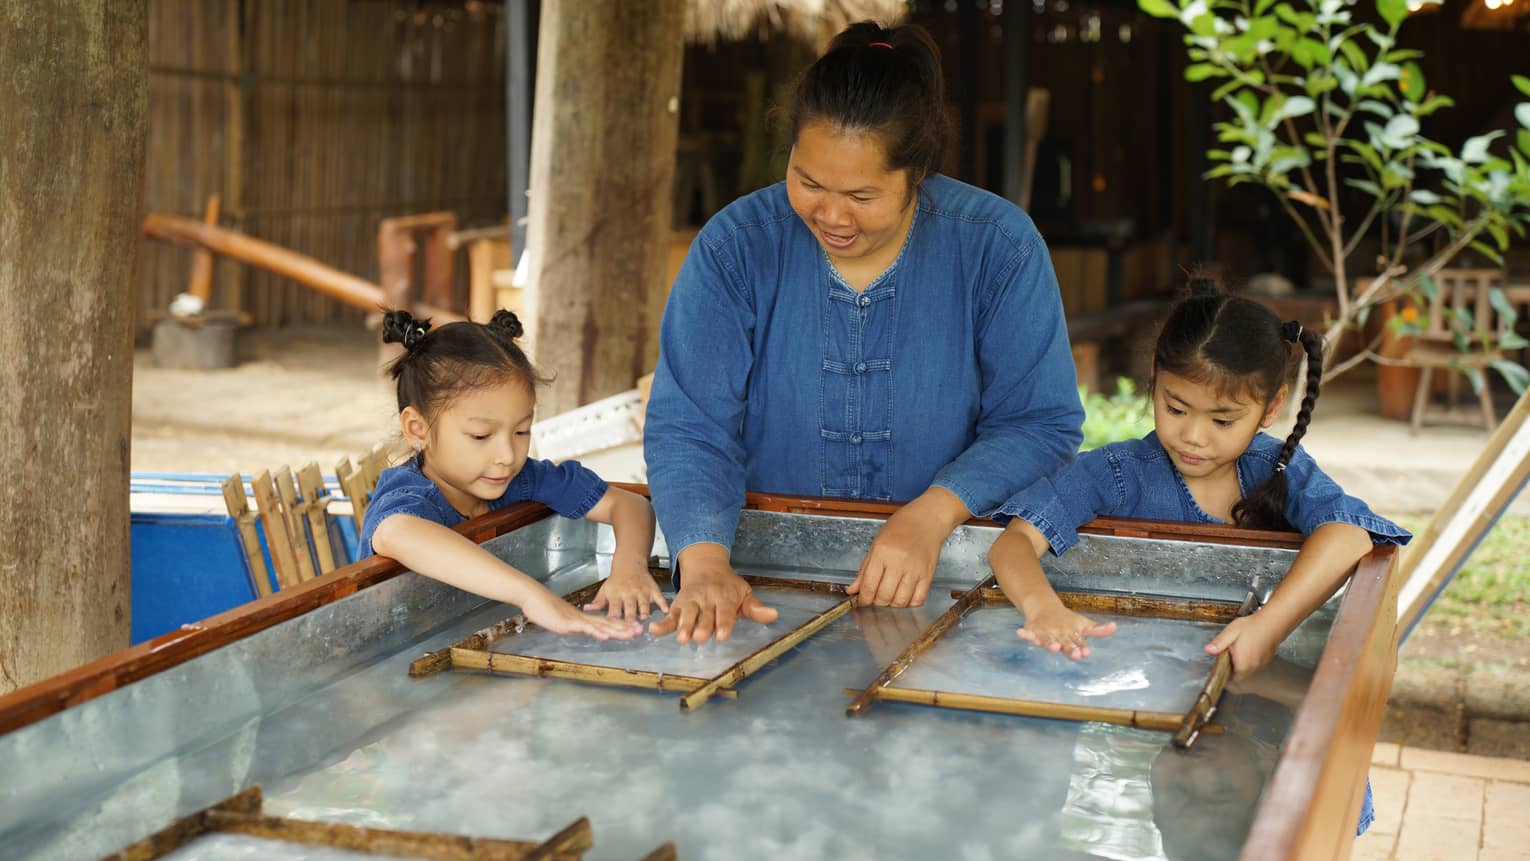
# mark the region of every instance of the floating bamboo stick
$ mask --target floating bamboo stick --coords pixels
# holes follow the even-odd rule
[[[297,563],[299,576],[302,581],[310,580],[317,576],[309,544],[307,524],[302,511],[292,471],[288,465],[281,465],[274,476],[275,484],[293,556]]]
[[[1218,601],[1159,596],[1067,591],[1056,593],[1066,607],[1077,612],[1127,615],[1137,617],[1226,623],[1237,617],[1240,604],[1229,601]],[[1012,604],[1009,599],[1000,589],[990,589],[982,597],[982,607]],[[964,594],[962,590],[952,590],[952,597],[959,597]]]
[[[1158,731],[1175,731],[1184,716],[1177,713],[1074,705],[960,693],[896,687],[888,686],[877,691],[877,699],[882,700],[929,705],[939,707],[1030,717],[1079,721],[1091,721]],[[1218,735],[1223,729],[1220,725],[1208,724],[1202,727],[1205,732]],[[843,692],[845,696],[858,696],[862,691],[847,687]]]
[[[337,567],[335,554],[330,538],[327,510],[329,495],[317,462],[309,462],[298,471],[297,480],[304,499],[303,508],[307,518],[320,574],[326,574]]]
[[[235,473],[222,483],[222,489],[229,515],[235,522],[240,545],[248,565],[256,595],[262,597],[270,595],[272,591],[263,555],[260,548],[260,540],[255,527],[255,516],[249,509],[241,476]]]
[[[758,649],[680,700],[681,710],[689,710],[701,706],[721,688],[732,688],[759,669],[846,614],[855,606],[858,598],[853,596],[823,611],[785,636]]]
[[[1182,717],[1173,739],[1175,746],[1184,749],[1190,748],[1199,736],[1205,725],[1215,715],[1224,687],[1232,669],[1230,651],[1225,649],[1218,656],[1208,677],[1192,706]],[[1258,605],[1257,595],[1250,590],[1235,615],[1239,617],[1250,615]]]
[[[980,604],[984,598],[984,589],[992,587],[996,584],[996,576],[991,574],[987,578],[966,592],[899,655],[860,695],[847,709],[847,716],[858,715],[871,704],[892,681],[900,675],[924,652],[962,618],[971,608]]]
[[[535,626],[525,620],[525,616],[517,615],[479,631],[450,646],[428,652],[410,664],[409,675],[416,678],[427,677],[452,667],[451,652],[455,648],[477,651],[485,651],[494,643],[503,638]],[[604,581],[596,581],[564,595],[564,600],[576,607],[582,607],[594,599]]]
[[[267,546],[270,552],[280,588],[287,589],[300,583],[300,572],[287,528],[285,516],[280,509],[276,492],[269,471],[264,471],[250,482],[256,499],[261,523],[264,528]]]
[[[597,684],[689,693],[707,684],[709,679],[650,671],[634,670],[494,652],[477,651],[453,648],[451,652],[451,664],[455,668],[487,670],[494,673],[574,680]],[[721,690],[716,693],[723,696],[737,696],[732,690]]]

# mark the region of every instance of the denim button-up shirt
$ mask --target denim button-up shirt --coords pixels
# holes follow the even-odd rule
[[[1004,522],[1016,516],[1034,525],[1048,541],[1054,554],[1060,555],[1078,542],[1077,528],[1098,516],[1134,517],[1183,522],[1224,523],[1199,507],[1154,432],[1139,440],[1114,443],[1080,454],[1073,462],[1015,495],[998,508],[994,519]],[[1307,536],[1326,523],[1343,522],[1368,530],[1374,543],[1406,545],[1411,536],[1406,530],[1372,512],[1365,502],[1346,494],[1299,445],[1287,467],[1288,493],[1285,516],[1290,525]],[[1237,477],[1244,498],[1256,490],[1273,473],[1283,441],[1260,432],[1236,463]]]
[[[695,240],[671,291],[661,328],[660,353],[644,429],[647,470],[656,512],[671,553],[701,541],[731,546],[745,490],[904,502],[937,485],[954,493],[972,513],[985,514],[1014,492],[1066,462],[1080,442],[1082,417],[1056,278],[1044,243],[1026,214],[995,195],[938,175],[922,182],[913,223],[897,260],[861,293],[848,286],[790,205],[782,183],[737,200],[708,222]]]

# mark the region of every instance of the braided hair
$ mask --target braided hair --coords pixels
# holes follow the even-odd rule
[[[1241,398],[1250,395],[1267,408],[1289,377],[1293,359],[1291,344],[1300,344],[1306,357],[1306,389],[1294,426],[1280,450],[1274,472],[1262,485],[1232,508],[1233,523],[1242,526],[1271,529],[1290,529],[1284,514],[1289,488],[1286,469],[1309,425],[1321,383],[1324,346],[1322,337],[1294,321],[1283,323],[1263,304],[1223,292],[1212,279],[1194,278],[1190,296],[1174,307],[1155,344],[1154,373],[1164,371],[1213,388],[1221,395]]]
[[[387,371],[395,381],[399,412],[412,406],[429,420],[443,407],[462,393],[514,380],[532,390],[543,381],[517,342],[525,329],[513,311],[500,309],[487,324],[462,321],[433,329],[429,320],[417,320],[408,311],[394,310],[385,312],[382,328],[382,342],[402,344],[406,351],[388,366]]]

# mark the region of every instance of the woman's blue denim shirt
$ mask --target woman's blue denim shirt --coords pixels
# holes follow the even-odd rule
[[[877,500],[911,500],[935,484],[952,492],[974,513],[981,514],[1067,460],[1080,442],[1082,417],[1058,287],[1045,244],[1027,215],[996,196],[937,174],[922,182],[913,224],[896,261],[860,294],[846,285],[788,201],[784,183],[738,199],[709,221],[693,243],[669,297],[660,332],[660,356],[645,421],[645,456],[656,514],[672,553],[700,541],[731,547],[746,490]]]
[[[1004,522],[1016,516],[1034,525],[1045,536],[1054,554],[1061,555],[1078,542],[1077,528],[1098,516],[1134,517],[1183,522],[1224,523],[1204,512],[1197,503],[1154,432],[1141,439],[1114,443],[1081,454],[1071,463],[1016,494],[999,507],[994,519]],[[1289,488],[1285,516],[1291,526],[1307,536],[1326,523],[1341,522],[1367,529],[1375,543],[1405,545],[1411,533],[1375,513],[1362,501],[1346,494],[1299,445],[1287,468]],[[1239,485],[1245,497],[1255,490],[1273,473],[1283,441],[1260,432],[1236,463]]]

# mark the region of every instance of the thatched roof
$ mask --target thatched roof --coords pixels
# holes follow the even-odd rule
[[[850,23],[870,19],[886,25],[901,22],[908,9],[907,0],[688,0],[685,21],[685,35],[688,42],[711,45],[720,40],[737,40],[753,35],[785,34],[820,46]]]

